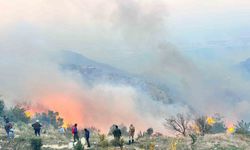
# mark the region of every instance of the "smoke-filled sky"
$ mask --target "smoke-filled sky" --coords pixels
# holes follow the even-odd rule
[[[52,104],[60,112],[65,105],[84,114],[81,121],[88,125],[94,124],[103,129],[107,128],[113,122],[126,123],[135,122],[143,128],[154,124],[154,118],[148,115],[156,109],[145,109],[144,117],[149,119],[142,121],[138,121],[143,114],[137,115],[137,107],[134,101],[140,94],[130,87],[104,85],[100,84],[91,89],[79,83],[80,77],[62,74],[58,68],[57,60],[52,60],[60,50],[69,50],[77,52],[89,58],[141,76],[153,78],[162,82],[179,91],[181,99],[191,106],[197,112],[212,114],[218,112],[231,120],[242,119],[250,120],[248,109],[250,105],[249,81],[244,80],[238,72],[232,69],[234,65],[250,57],[250,20],[250,1],[245,0],[135,0],[33,0],[0,0],[0,92],[8,99],[7,103],[11,104],[15,101],[26,99],[39,103],[40,101],[46,107],[52,108]],[[104,104],[117,106],[122,100],[124,108],[99,107]],[[142,106],[163,107],[148,100]],[[167,106],[161,110],[168,109],[165,113],[169,113],[174,109]],[[98,111],[107,113],[100,118]],[[54,99],[60,99],[63,105],[58,104]],[[62,112],[66,117],[75,115]],[[79,119],[70,117],[72,122]],[[113,114],[118,114],[114,117],[108,117]],[[72,103],[82,103],[83,106]],[[66,105],[70,101],[72,105]],[[88,112],[92,110],[96,112]]]

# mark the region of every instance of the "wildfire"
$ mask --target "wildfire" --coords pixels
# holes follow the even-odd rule
[[[213,125],[216,121],[215,122],[214,118],[210,117],[207,117],[207,120],[206,120],[209,125]]]
[[[31,118],[33,115],[34,114],[30,111],[25,111],[25,113],[26,117]]]
[[[235,127],[233,126],[231,126],[227,128],[227,133],[231,134],[235,132]]]
[[[66,129],[70,126],[69,125],[68,123],[64,121],[63,125],[61,126]]]

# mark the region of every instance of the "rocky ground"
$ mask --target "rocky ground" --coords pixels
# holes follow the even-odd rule
[[[209,134],[211,135],[199,136],[196,143],[192,145],[192,142],[190,137],[183,138],[183,137],[176,138],[163,136],[144,137],[138,138],[133,145],[128,145],[127,140],[128,142],[128,137],[123,137],[124,144],[123,149],[126,150],[188,150],[250,150],[250,137],[241,135],[215,134]],[[15,138],[12,140],[8,140],[5,135],[5,131],[1,126],[0,133],[0,150],[31,150],[30,142],[30,138],[34,138],[33,131],[31,127],[27,125],[20,124],[14,126],[15,130]],[[51,150],[58,149],[65,150],[72,149],[72,138],[69,132],[65,134],[61,134],[56,130],[52,128],[47,128],[46,130],[44,129],[41,137],[43,145],[42,150]],[[110,150],[119,149],[121,148],[112,146],[112,136],[102,136],[97,133],[93,133],[90,140],[92,145],[89,149],[98,150]],[[84,139],[82,139],[82,143],[85,143]]]

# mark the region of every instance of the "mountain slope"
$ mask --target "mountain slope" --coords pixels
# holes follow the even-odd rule
[[[80,74],[85,83],[86,83],[90,86],[92,86],[99,83],[107,83],[117,85],[121,85],[130,86],[134,88],[139,91],[144,93],[151,97],[153,100],[160,101],[166,103],[171,103],[173,102],[169,94],[169,92],[166,86],[160,85],[160,84],[150,80],[139,77],[135,75],[130,74],[126,72],[105,64],[96,62],[87,58],[80,54],[70,51],[62,51],[60,55],[63,61],[61,63],[61,67],[63,71],[70,72],[74,72]]]

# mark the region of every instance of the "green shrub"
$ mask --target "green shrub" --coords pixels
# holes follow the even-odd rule
[[[216,113],[213,117],[215,121],[215,122],[210,130],[209,134],[210,133],[214,134],[219,133],[224,133],[227,129],[223,120],[223,118],[220,114]]]
[[[74,145],[74,150],[84,150],[84,147],[80,141],[79,140],[75,146]]]
[[[116,146],[114,147],[118,146],[122,149],[123,146],[125,142],[123,138],[119,139],[121,140],[115,139],[114,139],[110,141],[112,146]]]
[[[201,135],[203,136],[208,133],[209,133],[212,127],[212,125],[209,125],[207,122],[207,118],[209,117],[205,116],[201,116],[195,119],[195,123],[199,130]]]
[[[5,105],[3,100],[0,99],[0,116],[3,116],[4,112]]]
[[[250,123],[244,122],[246,121],[241,120],[241,121],[236,124],[238,125],[235,125],[235,133],[249,135],[250,132],[249,131]]]
[[[153,133],[154,132],[153,128],[148,128],[146,132],[148,136],[151,136]]]
[[[189,134],[190,138],[191,136],[192,141],[192,145],[196,143],[197,139],[197,136],[194,134]]]
[[[33,121],[37,120],[41,120],[39,121],[43,122],[43,124],[51,125],[55,128],[61,127],[64,123],[64,120],[61,116],[60,118],[59,112],[56,112],[52,110],[48,110],[48,112],[46,113],[44,112],[40,113],[36,113],[34,119],[33,117]]]
[[[31,138],[30,141],[32,150],[41,150],[41,148],[43,144],[42,143],[42,139],[40,138],[34,137],[36,138]]]
[[[98,146],[102,147],[103,148],[110,146],[109,145],[108,139],[107,141],[105,134],[104,136],[104,134],[100,134],[102,135],[99,135],[99,141]]]
[[[26,113],[26,108],[23,107],[19,105],[17,105],[15,106],[9,110],[7,111],[7,115],[10,119],[12,121],[16,122],[20,121],[21,122],[28,123],[30,119],[30,117],[26,116],[25,111]]]
[[[227,129],[224,123],[225,122],[217,122],[211,127],[213,128],[211,128],[209,133],[215,134],[218,133],[224,133],[226,130]]]

